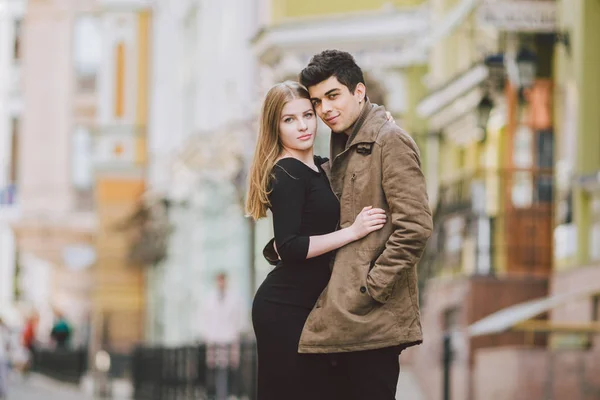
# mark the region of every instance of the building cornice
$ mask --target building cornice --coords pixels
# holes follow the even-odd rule
[[[417,62],[426,62],[426,54],[422,52],[411,54],[409,58],[404,55],[414,39],[426,33],[429,27],[429,10],[423,6],[414,9],[389,13],[376,13],[359,16],[355,15],[288,22],[262,30],[253,40],[253,50],[263,64],[274,66],[287,54],[293,53],[298,56],[300,64],[304,64],[313,53],[328,48],[338,48],[352,52],[361,66],[376,61],[385,64],[411,64]]]

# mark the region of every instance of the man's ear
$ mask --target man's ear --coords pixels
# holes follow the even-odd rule
[[[362,83],[359,82],[356,86],[354,92],[354,96],[355,94],[358,98],[360,102],[364,101],[366,97],[366,86]]]

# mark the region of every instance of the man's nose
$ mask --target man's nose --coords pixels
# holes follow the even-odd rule
[[[322,107],[322,111],[324,114],[329,112],[332,111],[332,106],[330,102],[326,100],[323,100],[321,105]]]

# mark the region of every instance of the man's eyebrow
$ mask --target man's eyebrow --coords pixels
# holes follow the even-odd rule
[[[338,88],[334,88],[332,89],[331,89],[324,94],[325,97],[330,95],[335,93],[334,92],[341,90]],[[309,100],[312,102],[316,101],[320,101],[320,99],[315,97],[313,97]]]

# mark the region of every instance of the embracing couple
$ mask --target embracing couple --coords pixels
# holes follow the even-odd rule
[[[400,351],[423,341],[418,302],[416,267],[432,230],[432,221],[418,149],[412,138],[394,123],[384,108],[370,103],[362,72],[350,53],[329,49],[312,57],[309,65],[300,72],[299,83],[289,81],[278,84],[269,90],[263,103],[258,140],[250,174],[246,211],[255,219],[265,217],[268,209],[272,211],[274,238],[265,248],[264,254],[275,266],[255,294],[252,316],[258,349],[258,400],[395,400]],[[317,129],[317,115],[331,130],[330,159],[313,155],[313,146]]]

